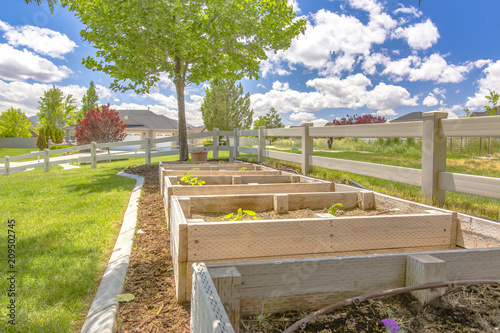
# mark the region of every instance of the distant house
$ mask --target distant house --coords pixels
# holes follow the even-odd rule
[[[409,113],[400,117],[390,120],[390,123],[399,122],[418,121],[422,121],[422,116],[423,112],[413,112]]]
[[[472,112],[472,115],[476,117],[489,116],[489,115],[488,111],[484,111],[482,112]],[[500,115],[500,110],[497,109],[496,113],[494,114],[496,115]]]
[[[153,139],[168,136],[174,136],[178,135],[178,122],[165,116],[157,114],[149,110],[118,110],[119,118],[126,124],[125,133],[127,133],[126,141],[142,140],[148,137]],[[75,140],[75,126],[66,127],[66,141]],[[194,132],[189,126],[186,131],[189,134]]]

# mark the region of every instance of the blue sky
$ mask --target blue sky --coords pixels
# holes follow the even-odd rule
[[[423,0],[420,8],[417,0],[294,0],[289,2],[293,4],[298,16],[308,18],[307,32],[293,41],[290,49],[269,55],[269,59],[261,64],[260,80],[242,80],[245,91],[250,93],[254,117],[265,114],[272,106],[278,110],[286,126],[298,125],[302,122],[313,122],[317,126],[349,114],[371,114],[385,116],[388,120],[416,111],[447,111],[450,118],[464,115],[463,108],[480,111],[487,102],[484,96],[492,90],[500,91],[500,47],[497,40],[500,35],[500,0]],[[177,106],[174,86],[166,74],[150,94],[138,95],[132,92],[116,93],[108,89],[112,79],[100,72],[93,72],[81,65],[81,59],[95,53],[95,49],[80,40],[79,32],[84,27],[72,14],[59,7],[52,16],[46,5],[25,4],[23,0],[3,0],[0,15],[0,112],[12,106],[20,109],[29,116],[36,114],[39,97],[53,85],[59,86],[66,94],[74,94],[79,104],[91,80],[97,84],[101,104],[110,103],[115,109],[133,109],[150,107],[152,111],[177,119]],[[204,85],[187,87],[186,96],[186,115],[189,124],[202,125],[200,108],[204,95]]]

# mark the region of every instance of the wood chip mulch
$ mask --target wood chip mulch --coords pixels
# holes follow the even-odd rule
[[[124,170],[128,173],[139,175],[145,178],[139,203],[137,227],[123,294],[131,293],[136,297],[132,301],[120,303],[119,312],[117,318],[116,332],[120,333],[141,332],[190,332],[190,310],[189,305],[177,305],[175,295],[175,285],[169,245],[169,234],[166,227],[164,207],[159,187],[158,165],[143,165]]]

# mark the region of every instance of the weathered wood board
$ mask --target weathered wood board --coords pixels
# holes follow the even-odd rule
[[[324,258],[316,258],[259,262],[246,262],[219,264],[207,264],[208,269],[234,266],[241,275],[240,304],[240,312],[242,316],[259,314],[264,305],[272,303],[271,312],[279,312],[291,310],[306,310],[317,309],[345,299],[374,292],[402,287],[406,285],[406,270],[407,256],[412,253],[403,253],[399,254],[389,254]],[[500,279],[500,247],[489,249],[422,252],[413,254],[428,254],[446,262],[446,274],[447,280],[486,279]]]

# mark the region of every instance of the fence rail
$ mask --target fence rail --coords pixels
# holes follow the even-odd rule
[[[214,159],[219,157],[219,151],[229,151],[231,159],[237,157],[239,153],[257,155],[259,162],[263,162],[266,157],[302,164],[302,173],[307,174],[313,166],[359,174],[423,187],[422,195],[426,200],[439,204],[443,204],[446,190],[496,199],[500,199],[500,178],[466,175],[446,172],[446,160],[447,142],[452,142],[452,137],[483,137],[500,138],[500,116],[494,116],[459,119],[446,119],[447,113],[439,112],[423,113],[423,122],[416,122],[339,126],[315,127],[308,123],[296,128],[267,129],[263,126],[257,130],[248,130],[220,131],[214,128],[212,131],[187,135],[188,139],[212,137],[213,144],[202,148],[213,152]],[[41,166],[48,172],[51,165],[73,162],[90,162],[95,169],[97,161],[132,158],[145,158],[145,163],[150,165],[152,157],[179,155],[177,144],[165,151],[156,149],[154,145],[167,142],[177,142],[177,136],[163,138],[121,142],[92,144],[51,151],[47,150],[14,157],[7,157],[0,159],[0,163],[4,163],[4,167],[0,169],[0,173],[7,175],[11,172]],[[313,155],[313,139],[319,137],[341,137],[374,138],[387,137],[422,138],[422,169],[416,169],[379,164],[323,157]],[[302,142],[301,154],[297,154],[266,150],[266,137],[283,136],[300,138]],[[113,148],[134,145],[144,146],[141,150],[131,152],[105,153],[98,154],[97,149]],[[51,159],[51,155],[60,153],[90,150],[88,155],[57,160]],[[43,155],[43,162],[26,163],[22,166],[11,167],[10,162]],[[258,148],[251,148],[240,145],[244,137],[257,137]],[[219,136],[232,138],[233,146],[219,146]],[[189,150],[196,151],[201,149],[199,144],[191,144]]]

